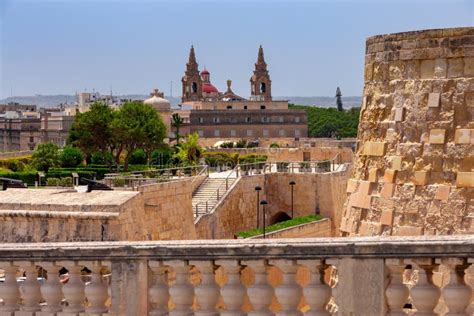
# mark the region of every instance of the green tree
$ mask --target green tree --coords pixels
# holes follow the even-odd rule
[[[336,100],[337,108],[339,112],[343,112],[343,111],[342,94],[340,89],[341,88],[337,87],[336,94]]]
[[[50,168],[59,166],[61,161],[60,156],[59,147],[52,143],[44,143],[38,145],[34,152],[32,156],[32,165],[34,165],[37,170],[43,171],[47,172]]]
[[[199,142],[199,137],[197,133],[187,135],[185,142],[180,144],[178,147],[178,152],[173,156],[180,160],[182,164],[187,165],[194,165],[198,163],[202,155],[203,150],[200,146],[198,140]]]
[[[131,156],[136,149],[143,148],[149,159],[152,152],[163,144],[163,140],[166,134],[166,128],[160,116],[154,108],[141,102],[135,101],[125,103],[117,112],[110,126],[111,131],[115,138],[119,140],[125,152],[124,166],[124,170],[128,172],[128,167]]]
[[[123,147],[120,142],[111,131],[110,127],[115,115],[114,111],[104,103],[97,102],[92,104],[88,112],[82,113],[78,113],[72,126],[69,134],[67,144],[80,148],[85,154],[89,156],[95,152],[109,152],[116,158],[116,162],[119,163],[119,160]]]
[[[140,148],[141,149],[136,149],[132,154],[130,158],[130,164],[142,165],[147,163],[147,156],[144,150]]]
[[[172,116],[171,125],[175,128],[176,132],[176,141],[178,146],[179,144],[180,136],[179,132],[180,128],[184,122],[183,117],[182,119],[178,113],[173,113]]]
[[[63,148],[60,154],[61,167],[67,167],[65,168],[72,167],[76,167],[82,163],[84,159],[84,155],[82,151],[79,148],[68,145]]]

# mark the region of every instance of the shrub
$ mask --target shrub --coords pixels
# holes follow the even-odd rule
[[[114,159],[111,153],[109,152],[103,152],[99,151],[94,153],[93,153],[91,157],[91,164],[104,165],[113,165],[114,163]]]
[[[279,144],[275,143],[271,143],[269,147],[270,148],[280,148]]]
[[[60,155],[61,165],[63,167],[76,167],[82,163],[84,159],[84,155],[82,151],[79,148],[70,146],[65,146],[67,147],[64,147]]]
[[[220,166],[225,165],[233,168],[235,166],[235,162],[232,156],[229,154],[225,152],[206,152],[203,154],[206,164],[212,167]]]
[[[145,151],[142,149],[136,149],[132,154],[128,163],[136,165],[139,164],[144,165],[142,164],[147,164],[147,157]]]
[[[294,226],[306,223],[317,221],[324,218],[320,215],[308,215],[306,216],[298,217],[285,221],[274,224],[266,227],[266,231],[267,233]],[[246,231],[236,234],[240,237],[247,238],[258,235],[263,234],[263,228],[257,228]]]
[[[163,147],[156,150],[152,152],[151,157],[151,164],[156,165],[167,165],[171,163],[171,159],[173,155],[173,149],[168,146],[163,146]]]
[[[20,180],[25,183],[32,186],[36,183],[34,182],[39,180],[37,171],[26,171],[24,172],[10,172],[0,173],[0,177],[8,178],[11,179]]]
[[[14,159],[8,159],[10,160],[6,160],[6,162],[5,167],[15,172],[18,171],[24,171],[25,167],[25,165],[22,161]]]
[[[114,187],[124,187],[125,185],[125,179],[123,178],[114,178],[112,181]]]
[[[96,173],[92,171],[77,170],[71,171],[65,171],[61,169],[54,169],[56,170],[52,170],[47,173],[46,174],[46,179],[51,178],[57,178],[70,177],[72,176],[72,172],[76,172],[80,178],[84,178],[93,179],[96,175]]]
[[[60,184],[60,180],[59,178],[51,177],[53,178],[48,178],[46,181],[46,185],[49,186],[59,186]]]
[[[234,142],[230,141],[228,142],[223,142],[220,146],[220,148],[234,148]]]
[[[60,179],[59,184],[60,186],[65,187],[72,187],[73,185],[73,178],[71,177],[64,177]]]
[[[240,156],[239,159],[239,164],[244,164],[260,162],[266,162],[268,157],[266,155],[248,154],[249,155]]]
[[[235,148],[246,148],[247,146],[247,140],[243,139],[241,139],[237,141],[235,145]]]

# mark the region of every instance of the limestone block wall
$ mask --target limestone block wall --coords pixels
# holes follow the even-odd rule
[[[343,235],[409,235],[473,233],[474,201],[474,28],[455,28],[412,32],[375,36],[367,39],[365,62],[365,83],[358,135],[358,144],[353,175],[347,186],[348,199],[340,229]]]
[[[261,186],[260,199],[266,199],[268,203],[266,207],[266,222],[268,226],[273,223],[284,213],[291,216],[291,193],[289,182],[295,180],[294,195],[294,217],[319,213],[323,216],[337,221],[331,228],[333,233],[338,226],[344,203],[347,180],[350,174],[350,168],[344,171],[318,174],[314,173],[272,173],[261,175],[245,176],[235,183],[227,193],[226,198],[218,205],[214,211],[199,218],[196,224],[197,239],[210,239],[233,238],[236,233],[256,227],[257,197],[254,187]]]

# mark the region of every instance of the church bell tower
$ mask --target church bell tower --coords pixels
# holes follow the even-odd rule
[[[255,69],[251,78],[250,77],[251,89],[251,95],[250,99],[258,101],[272,101],[271,90],[271,82],[268,70],[267,69],[267,65],[264,59],[264,55],[262,46],[260,45],[259,49],[257,62],[255,65]]]
[[[186,69],[185,74],[182,79],[182,102],[191,101],[200,101],[202,98],[202,81],[196,60],[195,54],[193,45],[191,46],[188,63],[186,65]]]

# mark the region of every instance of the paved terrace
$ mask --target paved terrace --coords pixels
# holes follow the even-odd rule
[[[471,266],[474,261],[474,235],[457,236],[332,238],[319,239],[240,240],[145,242],[45,243],[23,244],[0,244],[0,266],[5,272],[5,282],[0,283],[0,296],[3,300],[0,310],[2,315],[66,315],[180,315],[304,315],[330,315],[326,308],[330,308],[337,315],[404,315],[403,308],[409,301],[417,315],[435,315],[434,309],[441,301],[451,315],[472,315],[471,302],[472,290],[464,281],[472,278]],[[449,278],[440,289],[432,276],[440,268],[444,268]],[[416,286],[405,286],[403,274],[415,271],[418,276]],[[69,281],[64,285],[59,282],[58,271],[63,267],[69,270]],[[47,269],[47,280],[37,281],[37,266]],[[283,276],[278,282],[268,282],[273,268]],[[299,282],[295,276],[304,268],[308,274],[307,282]],[[18,285],[18,271],[26,271],[26,280]],[[83,266],[91,270],[88,282],[84,282]],[[250,283],[243,280],[244,271],[251,271]],[[325,277],[330,269],[334,273],[332,278]],[[107,282],[104,273],[111,274]]]

